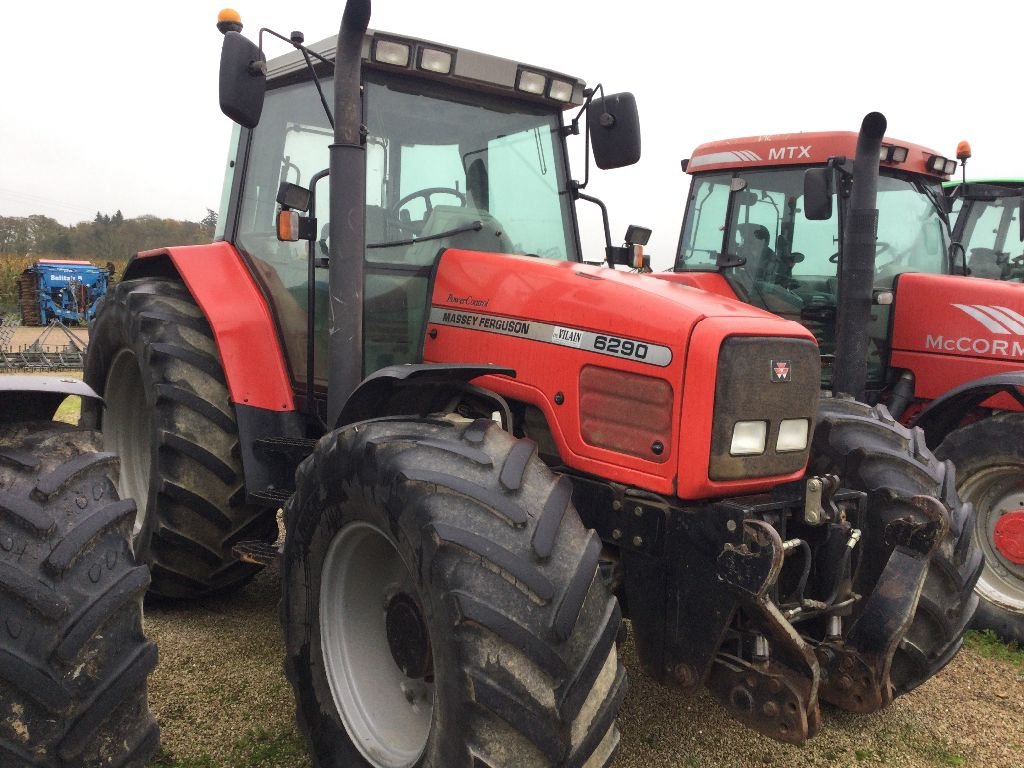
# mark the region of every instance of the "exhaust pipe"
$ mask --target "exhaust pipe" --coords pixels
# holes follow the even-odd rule
[[[881,113],[873,112],[864,117],[857,142],[852,188],[848,209],[840,268],[835,364],[832,386],[834,392],[847,394],[862,402],[865,395],[869,338],[867,333],[872,309],[878,217],[876,202],[879,171],[880,146],[887,126],[886,118]]]
[[[365,137],[362,131],[362,104],[360,88],[363,40],[368,26],[371,9],[370,0],[348,0],[344,11],[337,42],[334,76],[334,141],[330,147],[329,295],[328,299],[329,341],[328,349],[329,361],[327,423],[333,429],[347,399],[356,389],[363,377],[363,302],[365,227]]]

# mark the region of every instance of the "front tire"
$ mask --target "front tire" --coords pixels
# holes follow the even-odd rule
[[[0,713],[0,764],[6,768],[84,768],[94,766],[125,768],[143,766],[159,745],[159,730],[147,706],[147,680],[157,661],[156,645],[146,640],[142,627],[142,598],[150,578],[147,567],[136,564],[128,542],[135,504],[119,500],[113,480],[118,459],[109,453],[98,453],[99,434],[51,422],[0,426]]]
[[[620,738],[614,719],[625,692],[625,673],[617,658],[615,640],[621,621],[618,604],[598,575],[599,538],[581,524],[571,504],[570,481],[555,478],[539,459],[532,442],[516,440],[488,420],[439,419],[370,421],[326,436],[299,469],[297,490],[285,510],[288,534],[284,551],[282,617],[286,643],[286,671],[295,691],[299,724],[311,744],[316,764],[323,768],[344,766],[462,768],[485,765],[494,768],[609,765]]]
[[[937,455],[952,461],[957,466],[958,490],[964,499],[973,503],[977,511],[974,536],[984,552],[985,566],[976,587],[980,601],[973,625],[982,629],[991,629],[1004,639],[1024,645],[1024,552],[1020,552],[1024,531],[1024,415],[1005,412],[959,428],[946,437],[936,451]]]
[[[93,412],[90,419],[101,424],[107,449],[123,457],[119,487],[122,495],[136,499],[139,510],[133,534],[135,552],[152,570],[151,594],[169,598],[192,598],[233,590],[250,581],[260,567],[237,560],[231,546],[242,540],[274,541],[278,533],[274,512],[246,503],[237,424],[218,350],[210,327],[189,291],[179,281],[163,278],[143,278],[119,283],[103,306],[92,330],[83,379],[106,399],[103,413]]]
[[[982,554],[973,538],[973,507],[960,501],[955,488],[955,471],[951,463],[938,460],[926,446],[923,431],[901,426],[882,405],[871,407],[848,398],[823,398],[812,448],[811,469],[815,474],[838,473],[843,486],[868,493],[868,520],[862,543],[864,554],[855,590],[865,596],[872,590],[893,548],[882,540],[886,524],[899,517],[919,518],[910,500],[916,495],[934,496],[949,512],[951,525],[946,537],[932,555],[913,621],[895,653],[890,672],[896,696],[908,692],[941,670],[960,649],[964,632],[978,604],[973,589],[982,567]]]

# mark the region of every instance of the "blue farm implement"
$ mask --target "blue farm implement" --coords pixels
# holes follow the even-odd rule
[[[40,260],[23,272],[19,281],[19,302],[23,326],[34,326],[45,325],[54,320],[65,322],[87,323],[94,317],[99,299],[106,293],[108,281],[108,271],[85,261]]]

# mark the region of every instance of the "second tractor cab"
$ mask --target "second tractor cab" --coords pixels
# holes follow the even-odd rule
[[[892,416],[924,429],[929,447],[957,464],[960,495],[978,508],[975,536],[985,549],[987,563],[976,589],[982,601],[976,622],[1013,639],[1024,639],[1024,504],[1019,481],[1024,468],[1024,292],[1012,280],[1013,262],[1007,257],[997,274],[982,273],[982,252],[1001,254],[1019,237],[1020,192],[968,184],[956,195],[961,202],[955,237],[951,237],[942,185],[956,170],[958,162],[911,143],[886,136],[859,167],[855,164],[857,134],[829,132],[756,137],[713,142],[699,146],[684,166],[692,180],[673,272],[659,277],[720,292],[801,322],[817,336],[824,358],[823,387],[885,405]],[[874,189],[867,224],[852,232],[858,219],[851,201],[859,184]],[[991,231],[997,241],[972,244]],[[866,368],[851,377],[846,372],[866,362]]]
[[[953,240],[962,246],[966,255],[967,272],[970,276],[1015,282],[1024,282],[1024,217],[1021,213],[1024,202],[1024,179],[981,179],[972,181],[948,182],[942,185],[947,196],[953,230]]]

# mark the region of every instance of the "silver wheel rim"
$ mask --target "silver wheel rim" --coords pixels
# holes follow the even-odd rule
[[[104,389],[105,408],[103,419],[103,432],[105,449],[117,454],[121,461],[118,489],[121,498],[132,498],[137,504],[137,513],[132,532],[132,546],[136,551],[138,538],[144,528],[147,514],[151,465],[152,413],[147,406],[144,385],[137,358],[131,350],[123,349],[113,358]]]
[[[414,595],[410,571],[392,543],[377,527],[358,521],[345,526],[332,541],[324,561],[320,585],[320,629],[325,671],[335,705],[350,738],[366,760],[377,768],[409,768],[419,759],[426,747],[432,721],[434,684],[406,676],[396,663],[389,647],[386,625],[386,605],[399,592]]]
[[[1000,518],[1005,514],[1024,510],[1024,483],[1020,480],[1024,474],[1024,467],[1017,465],[1002,465],[983,469],[973,473],[965,479],[960,490],[961,497],[972,502],[977,510],[975,535],[984,555],[985,564],[976,588],[977,592],[988,601],[1016,613],[1024,613],[1024,565],[1014,563],[1005,557],[994,545],[995,528]]]

